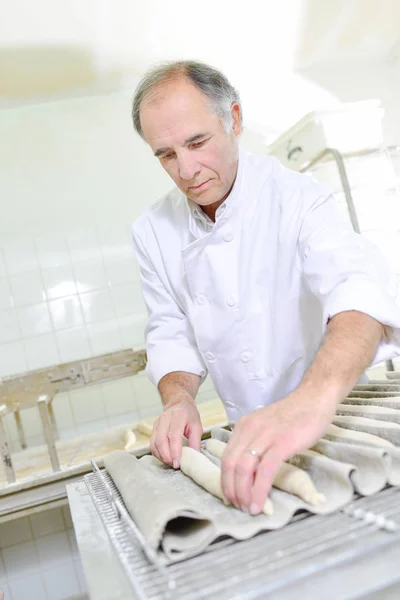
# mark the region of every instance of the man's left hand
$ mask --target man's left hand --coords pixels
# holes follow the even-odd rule
[[[312,399],[304,397],[304,393],[298,389],[283,399],[273,404],[255,411],[241,418],[237,423],[222,460],[222,489],[227,500],[239,508],[252,514],[258,514],[262,511],[264,504],[273,482],[274,477],[282,462],[299,452],[310,447],[321,437],[333,418],[334,410],[330,402],[325,403],[323,398]]]

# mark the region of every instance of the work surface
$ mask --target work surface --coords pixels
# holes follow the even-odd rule
[[[336,600],[340,599],[391,600],[400,598],[400,573],[398,566],[400,551],[400,537],[379,530],[373,525],[343,513],[327,516],[313,516],[297,520],[281,531],[264,534],[242,543],[226,543],[206,554],[173,566],[171,573],[178,585],[170,598],[209,598],[228,599],[272,598],[276,600]],[[84,482],[68,485],[68,498],[91,600],[132,600],[137,598],[117,557],[106,531]],[[394,495],[388,500],[400,516],[400,488],[391,488],[372,498],[360,500],[358,506],[368,506],[368,510],[388,501],[384,494]],[[138,562],[142,561],[141,576],[147,578],[148,598],[163,598],[153,572],[146,570],[147,561],[138,551]],[[158,582],[163,592],[167,592],[165,582]],[[179,589],[186,585],[187,594],[181,595]]]

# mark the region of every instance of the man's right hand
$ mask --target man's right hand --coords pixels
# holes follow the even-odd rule
[[[185,436],[188,440],[188,445],[196,450],[200,450],[200,444],[203,431],[199,413],[194,401],[189,394],[178,400],[172,400],[166,404],[163,412],[154,424],[150,445],[151,450],[154,456],[164,463],[171,465],[175,468],[179,468],[182,449],[182,437]]]

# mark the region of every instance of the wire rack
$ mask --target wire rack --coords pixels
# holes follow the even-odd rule
[[[94,467],[96,472],[83,477],[110,539],[131,583],[136,598],[150,600],[173,598],[175,600],[226,599],[285,598],[285,589],[299,585],[306,579],[318,579],[318,575],[331,573],[333,569],[350,565],[363,557],[375,559],[389,549],[392,557],[400,557],[400,487],[389,487],[372,497],[356,499],[341,511],[325,516],[299,513],[284,529],[262,533],[248,540],[237,542],[229,538],[218,540],[200,555],[181,562],[165,566],[155,554],[150,552],[125,508],[121,497],[112,479],[105,470],[100,471]],[[348,576],[348,589],[359,581],[360,572],[356,578]],[[319,589],[315,597],[339,597],[326,595],[327,590]],[[352,598],[360,597],[355,594],[341,597]],[[302,598],[306,596],[296,595],[289,597]],[[315,596],[308,592],[307,599]]]

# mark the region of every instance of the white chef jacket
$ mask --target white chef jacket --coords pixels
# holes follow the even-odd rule
[[[169,372],[184,371],[200,375],[203,381],[208,371],[230,419],[235,420],[244,414],[278,400],[297,387],[316,353],[329,319],[341,311],[356,310],[365,313],[388,326],[387,335],[380,344],[374,363],[400,354],[400,309],[396,302],[394,281],[385,262],[374,244],[351,230],[341,215],[336,201],[326,185],[285,168],[273,157],[257,156],[241,149],[236,180],[229,196],[218,209],[215,224],[178,189],[174,189],[139,218],[133,226],[135,248],[141,271],[142,289],[149,316],[146,332],[147,373],[155,385]]]

